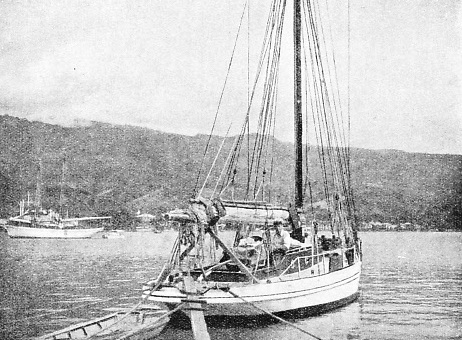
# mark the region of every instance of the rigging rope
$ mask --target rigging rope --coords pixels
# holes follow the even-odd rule
[[[150,290],[148,294],[141,298],[139,302],[133,307],[129,310],[120,318],[114,323],[105,328],[102,329],[96,333],[89,337],[89,339],[99,334],[108,328],[109,328],[119,323],[125,319],[133,312],[137,309],[148,299],[152,292],[153,292],[159,288],[165,278],[164,275],[168,275],[168,266],[164,265],[164,266],[158,277],[157,282]]]
[[[251,161],[248,161],[248,175],[246,189],[246,198],[250,191],[250,184],[252,177],[258,181],[259,169],[255,164],[262,165],[261,158],[262,152],[257,152],[262,145],[264,145],[268,134],[268,128],[271,124],[268,124],[268,114],[265,119],[265,112],[268,112],[267,108],[273,108],[275,96],[269,95],[274,87],[277,74],[275,71],[277,68],[279,52],[275,52],[272,46],[280,46],[280,43],[277,42],[280,38],[282,26],[281,22],[283,17],[281,15],[284,11],[286,1],[274,0],[271,6],[266,28],[263,44],[255,78],[245,119],[243,126],[236,142],[231,160],[228,164],[226,180],[221,185],[222,191],[235,176],[240,152],[244,138],[245,132],[248,131],[249,115],[260,77],[263,69],[268,70],[266,78],[264,82],[264,97],[262,109],[260,110],[259,121],[257,132],[253,147]]]
[[[341,204],[338,198],[345,197],[348,213],[351,217],[352,205],[352,197],[350,188],[349,173],[348,145],[342,127],[344,123],[340,100],[339,104],[340,110],[337,110],[337,96],[329,97],[328,86],[333,87],[334,82],[330,80],[331,74],[328,62],[325,68],[320,54],[327,56],[327,49],[321,49],[320,40],[326,45],[323,27],[321,22],[320,9],[317,3],[308,1],[304,4],[305,18],[305,25],[308,38],[308,46],[312,61],[311,66],[313,87],[311,104],[316,138],[320,147],[318,151],[323,175],[325,196],[328,202],[332,202],[330,190],[330,183],[341,191],[333,192],[336,202],[333,212],[343,220],[339,208]],[[335,54],[332,52],[332,58],[337,87],[337,94],[339,97],[339,89],[336,69]],[[307,65],[305,53],[305,65]]]
[[[224,145],[228,135],[231,126],[230,126],[224,138],[223,139],[219,149],[216,155],[212,164],[206,177],[199,193],[198,192],[198,197],[200,197],[203,191],[208,180],[216,162],[223,146]]]
[[[311,104],[312,117],[323,186],[324,195],[328,206],[329,219],[337,225],[345,225],[349,217],[354,216],[354,203],[352,197],[349,156],[349,141],[346,137],[344,126],[345,120],[343,115],[335,53],[327,48],[326,39],[328,35],[332,41],[332,31],[330,27],[325,31],[321,17],[321,5],[315,0],[305,0],[301,9],[305,12],[302,30],[302,35],[306,81],[305,95]],[[260,56],[252,89],[248,89],[248,105],[244,122],[215,185],[212,196],[218,191],[220,196],[231,184],[233,198],[235,191],[246,198],[256,200],[261,195],[264,201],[266,193],[271,194],[271,185],[267,187],[267,180],[271,184],[274,161],[274,133],[275,129],[282,37],[286,0],[272,0]],[[238,170],[239,158],[245,139],[247,133],[247,183],[245,187],[235,186]],[[255,137],[252,141],[249,134],[250,116],[258,84],[262,86],[262,101],[258,110],[258,119]],[[309,176],[309,164],[307,158],[304,190],[305,198],[308,189],[311,203],[311,210],[314,217],[313,198],[313,188]],[[306,142],[305,157],[309,157],[308,137]],[[205,183],[211,174],[210,170]],[[347,213],[342,212],[345,206]],[[265,76],[259,77],[263,71]],[[306,114],[308,123],[308,108]],[[210,142],[209,136],[207,151]],[[247,56],[249,63],[249,50]],[[307,61],[308,56],[312,62]],[[269,168],[270,174],[266,176]]]
[[[246,2],[242,13],[239,25],[234,44],[231,57],[228,65],[228,69],[220,96],[211,131],[208,138],[201,162],[200,166],[196,180],[194,189],[193,193],[195,193],[198,185],[206,155],[210,144],[211,138],[213,134],[218,115],[221,104],[228,79],[231,67],[233,60],[236,47],[243,19],[247,5],[247,2]]]
[[[148,325],[150,328],[161,325],[161,321],[166,318],[173,314],[182,308],[184,308],[183,307],[185,303],[180,303],[177,307],[161,316],[157,319],[151,324],[146,324],[146,328]],[[117,340],[131,339],[130,338],[131,336],[135,334],[135,332],[137,332],[140,330],[135,330],[116,339]],[[155,325],[158,324],[160,325]]]
[[[235,297],[240,299],[244,302],[249,304],[255,308],[261,311],[275,319],[296,329],[318,340],[322,340],[323,339],[311,333],[297,325],[277,316],[269,311],[266,310],[247,300],[235,293],[230,290],[228,290],[229,293]]]
[[[332,47],[332,58],[335,82],[337,93],[337,97],[333,96],[333,110],[329,111],[331,115],[330,121],[335,130],[335,121],[338,128],[338,133],[333,133],[336,146],[335,150],[337,154],[337,158],[339,161],[338,165],[340,168],[338,173],[342,184],[341,188],[345,197],[348,197],[346,178],[342,175],[349,171],[347,157],[347,143],[343,127],[344,126],[344,122],[342,106],[339,97],[340,99],[339,85],[337,73],[336,61],[334,49]],[[327,64],[327,70],[328,78],[332,87],[333,87],[333,81],[332,83],[329,64]],[[321,31],[321,35],[323,38],[324,45],[327,45],[324,36],[325,36],[322,23],[320,25]],[[317,7],[319,21],[321,21],[319,3]],[[333,41],[331,28],[329,30],[331,42]],[[328,4],[326,0],[326,12],[329,13]],[[339,110],[337,110],[336,102],[338,101]],[[332,112],[335,116],[335,120],[332,116]],[[325,54],[327,59],[327,48]]]
[[[272,45],[273,54],[268,54],[266,70],[268,70],[264,85],[262,102],[259,116],[258,129],[252,155],[252,159],[250,163],[250,173],[254,173],[254,192],[253,199],[257,199],[259,176],[259,170],[266,167],[266,161],[269,149],[268,144],[269,143],[270,131],[273,124],[276,108],[277,90],[281,50],[282,35],[286,2],[282,1],[274,11],[274,20],[272,26],[271,36],[268,47],[270,50]]]

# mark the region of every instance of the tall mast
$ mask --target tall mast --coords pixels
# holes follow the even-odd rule
[[[41,201],[42,197],[42,183],[43,179],[42,170],[43,165],[42,158],[39,158],[39,170],[37,175],[37,179],[35,197],[35,203],[34,201],[35,207],[35,214],[37,214],[37,210],[42,208],[41,207],[42,203]]]
[[[295,168],[295,208],[302,208],[303,204],[303,167],[302,140],[303,136],[302,115],[302,92],[301,69],[301,0],[294,0],[294,20],[293,24],[294,44],[294,120]]]
[[[65,171],[65,160],[63,160],[62,169],[62,174],[60,186],[59,208],[59,216],[64,216],[63,210],[64,204],[64,189]]]

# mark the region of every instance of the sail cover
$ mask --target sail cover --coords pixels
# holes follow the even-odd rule
[[[231,201],[223,200],[222,203],[226,211],[226,215],[220,218],[219,223],[225,224],[228,223],[241,223],[264,224],[273,224],[274,219],[280,219],[288,221],[289,217],[289,209],[285,207],[275,206],[264,202],[246,201]]]
[[[212,224],[242,223],[257,224],[261,225],[268,224],[273,224],[274,219],[281,219],[288,222],[290,215],[288,207],[276,206],[264,202],[256,201],[242,201],[220,200],[216,199],[212,201],[202,199],[193,201],[189,209],[181,210],[180,209],[172,211],[164,215],[167,220],[171,220],[179,222],[196,222],[201,221],[210,224],[210,214],[220,218]]]

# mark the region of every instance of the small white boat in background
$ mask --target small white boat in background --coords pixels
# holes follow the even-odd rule
[[[5,226],[4,226],[10,238],[62,238],[73,239],[90,238],[99,232],[103,231],[104,226],[99,225],[101,221],[110,219],[112,217],[88,217],[61,219],[60,215],[55,212],[37,209],[35,210],[27,211],[19,216],[10,218]]]
[[[99,228],[58,228],[36,227],[20,226],[6,225],[5,227],[7,231],[8,236],[12,238],[48,238],[71,239],[81,239],[90,238],[97,233],[103,230],[103,227]]]
[[[63,188],[65,169],[65,164],[63,161],[63,179],[61,185],[60,201],[58,210],[50,209],[44,209],[42,205],[42,183],[41,179],[42,163],[40,160],[40,169],[34,203],[30,203],[30,198],[28,193],[27,202],[23,199],[19,204],[19,215],[9,219],[5,226],[9,237],[16,238],[58,238],[75,239],[90,238],[99,232],[104,230],[103,221],[111,219],[110,216],[99,217],[99,216],[80,217],[68,218],[69,213],[64,213],[63,205],[64,197],[64,186]]]
[[[125,232],[122,230],[109,230],[111,231],[106,231],[102,234],[102,238],[109,239],[116,239],[125,238]]]

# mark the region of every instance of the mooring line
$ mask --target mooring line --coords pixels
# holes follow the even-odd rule
[[[144,296],[140,300],[134,307],[129,310],[119,319],[113,324],[107,327],[92,335],[89,339],[99,334],[106,329],[111,327],[119,323],[126,318],[129,314],[133,312],[137,309],[148,299],[152,292],[153,292],[158,289],[168,274],[169,272],[169,267],[165,265],[164,266],[162,270],[159,274],[157,280],[156,278],[157,283],[150,289],[149,293]]]
[[[177,307],[161,316],[152,324],[148,325],[151,327],[155,327],[157,322],[160,324],[159,320],[160,321],[176,312],[183,307],[184,303],[180,303]],[[117,340],[122,340],[126,339],[139,330],[136,330],[132,332],[121,337],[116,339]],[[147,324],[146,327],[148,326]]]
[[[238,295],[230,290],[228,290],[229,293],[235,297],[240,299],[245,302],[249,304],[255,308],[274,318],[279,321],[288,325],[312,337],[318,340],[323,340],[323,339],[309,332],[293,323],[281,318],[270,312],[262,308],[251,302],[246,300],[242,297]]]

